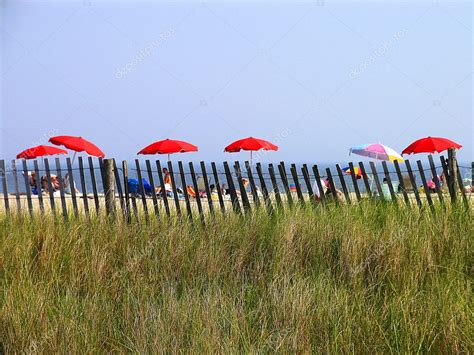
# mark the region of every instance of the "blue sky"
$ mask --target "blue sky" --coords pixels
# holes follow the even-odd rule
[[[0,7],[1,65],[1,157],[10,159],[29,146],[46,143],[48,136],[61,134],[82,135],[99,145],[108,156],[127,159],[151,142],[168,137],[190,141],[199,146],[200,152],[180,156],[185,160],[217,160],[246,158],[248,154],[224,155],[223,147],[237,138],[252,136],[268,139],[280,146],[280,151],[260,156],[260,161],[329,162],[347,162],[349,146],[372,142],[382,142],[400,151],[415,139],[429,135],[449,137],[465,146],[458,154],[461,160],[473,160],[472,93],[472,6],[471,2],[433,1],[407,2],[311,1],[153,2],[79,1],[4,1]]]

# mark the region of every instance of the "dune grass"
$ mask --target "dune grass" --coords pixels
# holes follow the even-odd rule
[[[347,206],[316,210],[299,208],[270,217],[263,212],[244,218],[233,215],[217,218],[204,227],[199,224],[155,221],[149,224],[125,224],[82,220],[65,224],[60,219],[38,218],[34,220],[0,217],[0,341],[4,352],[154,352],[158,351],[229,352],[311,351],[332,352],[474,352],[473,321],[474,232],[471,214],[455,209],[435,218],[428,212],[398,210],[392,206],[367,205],[363,208]]]

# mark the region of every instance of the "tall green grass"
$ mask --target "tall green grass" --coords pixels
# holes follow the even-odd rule
[[[206,225],[159,221],[131,225],[83,220],[67,224],[51,218],[19,219],[2,217],[0,221],[0,341],[5,352],[150,352],[163,351],[224,352],[310,351],[333,352],[474,352],[473,321],[474,232],[471,214],[456,209],[434,217],[428,212],[410,211],[389,206],[367,206],[363,209],[353,206],[316,210],[299,208],[270,217],[262,212],[244,218],[233,215],[208,220]]]

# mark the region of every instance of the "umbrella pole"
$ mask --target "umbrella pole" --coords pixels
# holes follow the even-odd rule
[[[250,167],[252,167],[252,161],[253,155],[253,151],[250,151]]]
[[[73,155],[72,164],[73,166],[77,152],[75,151]]]
[[[169,162],[170,160],[170,154],[167,154],[168,160]]]

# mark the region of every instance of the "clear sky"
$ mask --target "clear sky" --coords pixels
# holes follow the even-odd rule
[[[227,144],[242,137],[253,136],[269,139],[280,146],[280,151],[261,156],[260,161],[329,162],[346,162],[349,146],[380,141],[400,151],[415,139],[429,135],[449,137],[465,146],[458,154],[461,160],[473,160],[472,19],[472,2],[436,1],[374,1],[370,2],[318,0],[304,2],[288,1],[244,1],[154,2],[85,0],[81,1],[4,1],[0,7],[1,65],[1,158],[11,159],[20,151],[33,145],[45,144],[49,135],[81,135],[99,145],[108,156],[128,159],[148,143],[169,137],[189,141],[199,146],[200,152],[181,156],[186,160],[217,160],[246,158],[247,154],[228,155],[221,152]]]

